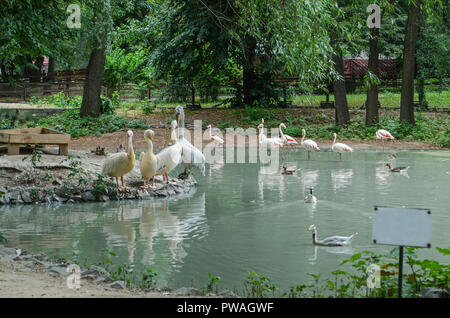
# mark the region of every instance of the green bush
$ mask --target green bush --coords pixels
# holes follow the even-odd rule
[[[148,125],[145,121],[135,120],[128,121],[124,118],[116,114],[104,114],[97,118],[91,117],[80,118],[78,109],[70,109],[59,114],[40,119],[36,121],[31,121],[27,122],[22,126],[27,127],[46,127],[70,134],[71,136],[75,138],[89,135],[100,136],[105,133],[128,129],[147,129]]]

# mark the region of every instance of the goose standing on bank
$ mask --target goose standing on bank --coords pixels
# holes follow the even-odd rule
[[[144,139],[148,145],[148,149],[146,153],[142,152],[140,156],[140,167],[141,175],[143,179],[143,184],[142,188],[147,188],[146,181],[149,181],[152,177],[152,185],[149,187],[154,188],[154,178],[157,172],[157,156],[153,152],[153,144],[152,139],[154,135],[153,130],[149,129],[144,132]]]
[[[310,154],[312,150],[315,150],[320,151],[320,149],[315,141],[308,139],[309,140],[304,140],[306,136],[306,130],[304,129],[302,129],[302,135],[301,144],[308,152],[308,160],[310,160]]]
[[[127,151],[125,152],[114,153],[107,158],[105,160],[102,167],[102,174],[110,176],[115,178],[117,187],[121,191],[127,188],[124,184],[124,180],[123,176],[133,170],[135,163],[135,155],[132,142],[133,132],[128,129],[127,134],[128,141],[127,142]],[[118,180],[120,176],[122,185],[120,187]]]
[[[179,122],[178,131],[178,142],[182,148],[182,156],[181,161],[184,165],[185,169],[184,173],[187,174],[187,168],[192,165],[198,168],[201,172],[204,177],[205,173],[205,165],[206,159],[202,152],[191,144],[190,142],[185,139],[184,135],[184,131],[185,125],[184,127],[185,116],[183,107],[177,106],[175,110],[178,124]]]
[[[312,236],[313,242],[314,245],[327,246],[345,246],[350,245],[350,244],[352,240],[358,233],[353,234],[347,237],[343,236],[333,236],[320,240],[318,239],[317,230],[315,225],[311,225],[307,230],[312,232]]]
[[[338,152],[340,157],[340,161],[342,161],[342,153],[345,152],[353,152],[353,149],[349,146],[345,144],[341,143],[336,143],[337,134],[335,132],[334,135],[334,140],[332,146],[332,151],[334,152]]]
[[[155,175],[163,175],[163,182],[169,183],[169,179],[168,174],[171,171],[180,163],[181,159],[182,147],[177,138],[176,130],[177,126],[177,121],[173,120],[171,124],[171,129],[170,133],[172,145],[167,147],[162,150],[156,155],[157,161],[157,170]]]

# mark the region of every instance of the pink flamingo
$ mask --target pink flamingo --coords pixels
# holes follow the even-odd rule
[[[223,144],[224,142],[225,141],[221,138],[217,136],[213,135],[212,134],[212,127],[213,126],[209,125],[208,124],[207,129],[209,129],[209,136],[212,142],[213,141],[220,143],[218,144]]]
[[[382,129],[381,129],[376,132],[376,139],[381,139],[382,141],[383,153],[384,155],[384,140],[387,139],[389,140],[390,139],[394,140],[395,139],[389,131]]]
[[[285,124],[283,123],[282,122],[279,126],[280,137],[274,139],[285,146],[293,145],[299,143],[295,140],[296,139],[292,137],[283,133],[282,129],[286,129],[287,128]],[[288,157],[288,147],[286,151],[287,155],[287,159]]]
[[[277,140],[278,138],[267,138],[265,134],[263,132],[264,123],[264,119],[262,119],[262,122],[257,127],[259,130],[259,137],[258,135],[260,145],[263,144],[267,145],[268,147],[272,146],[276,146],[280,147],[284,146],[282,145],[284,144]]]
[[[334,135],[334,140],[332,146],[332,151],[334,152],[338,152],[340,156],[340,161],[342,161],[342,152],[353,152],[353,149],[349,146],[345,144],[341,143],[336,143],[337,134],[335,132]]]
[[[308,160],[310,160],[310,154],[312,150],[315,150],[320,151],[320,149],[315,141],[308,139],[309,140],[304,140],[304,139],[306,136],[306,130],[304,129],[302,129],[302,134],[301,145],[305,147],[306,150],[307,148],[308,154]]]

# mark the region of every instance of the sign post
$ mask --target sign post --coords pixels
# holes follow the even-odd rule
[[[431,210],[427,209],[396,208],[386,207],[374,206],[372,217],[372,240],[374,244],[391,245],[399,246],[399,260],[398,283],[398,298],[402,297],[403,254],[403,250],[404,246],[431,248],[432,227],[431,218]]]

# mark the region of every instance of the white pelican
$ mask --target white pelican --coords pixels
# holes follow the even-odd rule
[[[386,139],[391,140],[389,139],[393,140],[395,139],[389,131],[382,129],[381,129],[376,132],[376,139],[381,139],[382,141],[383,153],[384,155],[384,140]]]
[[[315,141],[308,139],[309,140],[304,140],[304,139],[306,136],[306,130],[304,129],[302,129],[302,135],[301,144],[308,152],[308,160],[310,160],[310,153],[312,150],[316,150],[320,151],[320,149]]]
[[[408,170],[409,166],[396,167],[392,168],[390,163],[386,163],[386,165],[388,168],[390,172],[406,172]]]
[[[353,152],[353,149],[349,146],[345,144],[341,143],[336,143],[337,134],[335,132],[334,135],[334,140],[332,146],[332,151],[334,152],[338,152],[340,156],[340,161],[342,161],[342,152]]]
[[[304,202],[307,203],[315,203],[317,202],[317,198],[313,195],[313,190],[314,189],[310,188],[310,193],[305,197]]]
[[[115,153],[106,158],[103,164],[102,169],[102,174],[111,176],[115,178],[117,187],[121,191],[127,187],[124,184],[124,180],[123,176],[133,170],[135,163],[135,155],[132,141],[133,133],[130,129],[127,132],[128,139],[127,148],[127,152],[123,152]],[[121,179],[122,186],[119,186],[118,177],[122,178]]]
[[[283,143],[278,139],[280,138],[267,138],[263,131],[264,125],[264,119],[262,119],[262,123],[257,126],[257,129],[259,129],[259,137],[258,135],[260,145],[264,144],[268,146],[268,147],[273,146],[277,146],[282,147],[283,145]]]
[[[208,125],[207,128],[208,130],[209,128],[209,137],[211,141],[214,141],[220,143],[218,144],[223,144],[224,142],[225,141],[221,138],[217,136],[213,135],[212,134],[212,125]]]
[[[148,149],[146,153],[142,152],[140,156],[140,169],[144,184],[143,184],[142,188],[147,188],[146,182],[152,177],[152,189],[154,186],[154,178],[157,172],[157,156],[153,152],[153,145],[152,138],[154,134],[153,130],[149,129],[144,132],[144,138],[148,145]]]
[[[157,159],[157,170],[155,175],[163,175],[163,180],[165,183],[169,183],[168,173],[172,170],[179,164],[181,160],[182,146],[177,139],[176,132],[177,123],[174,119],[171,124],[171,139],[172,145],[163,149],[156,155]]]
[[[177,106],[175,111],[177,118],[177,122],[180,123],[178,130],[178,142],[182,147],[182,155],[181,162],[185,165],[185,169],[184,173],[186,173],[187,166],[192,165],[196,166],[201,172],[204,177],[205,173],[205,165],[206,159],[202,152],[191,144],[191,143],[184,138],[184,121],[185,119],[184,110],[181,106]]]
[[[353,234],[347,237],[343,236],[333,236],[320,240],[318,239],[317,230],[315,225],[311,225],[307,230],[312,232],[313,243],[314,245],[329,246],[343,246],[350,245],[351,242],[355,235],[359,234],[357,233]]]

